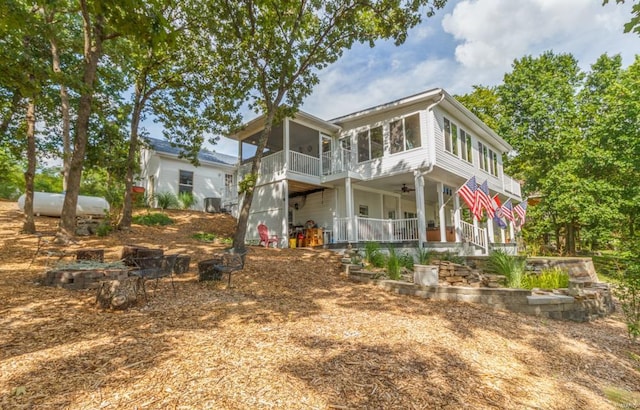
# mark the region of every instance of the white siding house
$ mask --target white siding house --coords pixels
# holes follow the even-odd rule
[[[516,202],[521,200],[520,184],[503,173],[502,156],[512,150],[511,146],[443,89],[435,89],[326,121],[302,112],[272,128],[261,164],[247,232],[247,240],[258,239],[256,225],[266,223],[271,232],[283,239],[281,245],[287,246],[286,238],[296,234],[301,226],[312,224],[325,230],[325,241],[344,244],[371,241],[391,243],[406,243],[438,248],[461,249],[463,244],[471,245],[476,252],[487,252],[490,245],[509,246],[513,241],[513,229],[501,230],[491,221],[476,221],[465,212],[455,191],[472,175],[480,182],[487,181],[491,196],[496,195],[503,201],[509,198]],[[259,136],[263,128],[263,116],[247,123],[244,129],[231,137],[239,141],[241,164],[238,170],[238,181],[248,174]]]
[[[164,140],[148,138],[146,142],[148,146],[141,151],[141,172],[138,185],[144,187],[147,194],[150,198],[159,193],[168,192],[177,195],[182,192],[191,192],[197,201],[193,209],[205,210],[205,205],[209,205],[209,211],[214,211],[211,206],[214,205],[215,211],[226,210],[233,212],[237,207],[237,182],[236,178],[237,162],[237,157],[224,154],[205,151],[200,151],[198,158],[201,165],[195,166],[184,159],[179,158],[180,150]]]

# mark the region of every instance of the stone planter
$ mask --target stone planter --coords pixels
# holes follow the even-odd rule
[[[420,265],[414,264],[414,283],[423,286],[438,286],[439,274],[439,265]]]

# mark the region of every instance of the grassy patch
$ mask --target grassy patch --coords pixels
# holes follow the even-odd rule
[[[167,215],[163,213],[149,213],[142,215],[137,215],[133,217],[133,222],[137,224],[148,226],[160,225],[161,226],[170,225],[175,222]]]
[[[538,274],[531,274],[525,275],[522,279],[522,287],[526,289],[540,288],[541,289],[556,289],[568,287],[569,281],[569,274],[557,268],[546,269]]]

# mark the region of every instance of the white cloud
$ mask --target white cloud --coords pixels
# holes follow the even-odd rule
[[[460,65],[460,71],[463,76],[468,70],[485,70],[485,77],[495,77],[499,81],[502,73],[509,72],[512,61],[527,55],[537,56],[544,51],[565,52],[573,54],[586,69],[597,57],[607,51],[611,54],[622,53],[627,60],[631,59],[640,42],[637,35],[622,34],[623,23],[631,17],[629,5],[621,6],[610,5],[604,8],[599,1],[587,0],[464,0],[457,3],[452,12],[444,17],[442,26],[445,32],[451,34],[459,43],[455,48],[455,59]],[[492,71],[494,75],[486,75]]]

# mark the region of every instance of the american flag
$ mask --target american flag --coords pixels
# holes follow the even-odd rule
[[[513,207],[512,202],[511,204],[511,199],[508,199],[501,207],[502,212],[505,218],[511,221],[512,222],[514,222]]]
[[[493,205],[493,201],[489,194],[489,190],[487,180],[480,185],[476,191],[476,197],[474,205],[473,213],[480,219],[482,215],[482,208],[486,209],[489,217],[493,218],[495,214],[495,209]]]
[[[476,196],[477,184],[475,176],[473,176],[467,180],[457,191],[457,192],[471,210],[473,210],[474,205]]]
[[[527,204],[526,200],[525,200],[513,208],[514,213],[518,215],[519,219],[518,226],[521,227],[524,225],[526,218]]]

